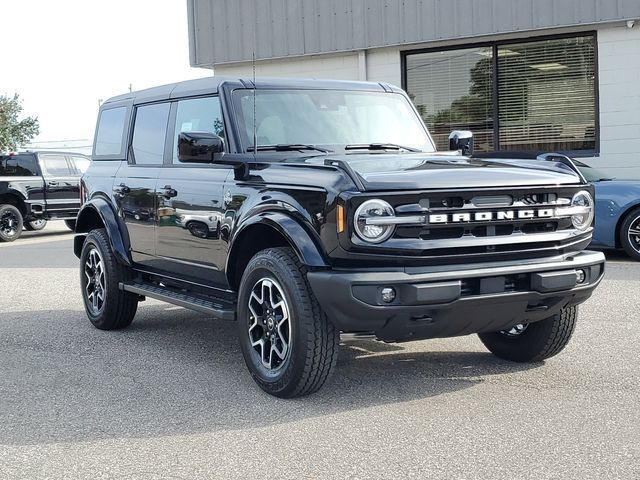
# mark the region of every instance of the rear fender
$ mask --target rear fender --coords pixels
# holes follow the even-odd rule
[[[96,197],[88,201],[82,206],[77,218],[76,225],[76,236],[74,240],[74,253],[79,258],[87,233],[96,228],[105,228],[114,254],[119,262],[128,266],[132,266],[129,250],[129,240],[125,228],[121,223],[109,202],[102,197]]]

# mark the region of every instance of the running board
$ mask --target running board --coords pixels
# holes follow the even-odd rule
[[[235,309],[231,308],[226,308],[221,304],[202,297],[186,294],[176,290],[151,284],[139,282],[126,283],[120,282],[119,289],[125,291],[159,300],[189,309],[201,312],[225,320],[235,320]]]

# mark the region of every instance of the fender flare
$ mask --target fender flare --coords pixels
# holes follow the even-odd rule
[[[76,222],[76,236],[74,240],[74,253],[79,259],[86,234],[91,230],[94,225],[92,219],[97,214],[105,228],[114,254],[119,262],[127,266],[131,266],[132,262],[130,257],[128,236],[122,234],[123,231],[117,216],[109,202],[102,197],[96,197],[83,204],[78,215]]]
[[[26,203],[28,196],[26,190],[17,188],[10,182],[0,182],[0,195],[6,195],[15,197],[16,199],[24,205]]]
[[[321,246],[320,239],[310,227],[305,228],[302,224],[290,215],[280,211],[266,211],[245,220],[233,236],[230,243],[229,253],[227,257],[227,264],[225,270],[229,272],[229,268],[238,254],[239,245],[238,239],[243,238],[243,233],[249,228],[258,224],[270,227],[287,240],[302,263],[309,267],[322,268],[326,268],[330,266],[325,254]]]

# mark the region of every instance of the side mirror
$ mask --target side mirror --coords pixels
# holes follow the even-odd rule
[[[453,151],[461,151],[462,155],[471,156],[474,150],[473,133],[470,131],[456,130],[451,132],[449,136],[449,149]]]
[[[186,163],[212,163],[215,154],[224,152],[224,140],[216,134],[208,132],[181,132],[178,136],[178,161]]]

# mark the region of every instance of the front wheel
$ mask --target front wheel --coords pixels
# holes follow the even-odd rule
[[[80,281],[86,314],[93,325],[97,328],[103,330],[111,330],[124,328],[130,325],[135,315],[138,303],[137,295],[119,290],[119,283],[126,280],[130,277],[130,273],[126,267],[118,263],[111,248],[108,236],[104,228],[91,231],[83,245],[80,261]]]
[[[619,234],[620,238],[620,242],[626,253],[635,260],[640,261],[640,208],[636,208],[629,213],[621,225]]]
[[[0,205],[0,242],[11,242],[17,239],[21,236],[23,228],[23,218],[19,209],[12,205],[8,204],[4,205]]]
[[[262,389],[271,395],[288,398],[310,394],[321,388],[336,364],[340,334],[321,309],[308,283],[306,276],[307,270],[290,248],[270,248],[257,253],[250,261],[243,275],[239,291],[238,306],[238,333],[243,356],[253,378]]]
[[[564,309],[558,314],[541,321],[529,324],[519,324],[508,330],[492,333],[480,333],[479,337],[483,344],[495,355],[503,359],[516,362],[539,362],[558,354],[568,343],[574,330],[577,317],[577,307],[569,307]]]

